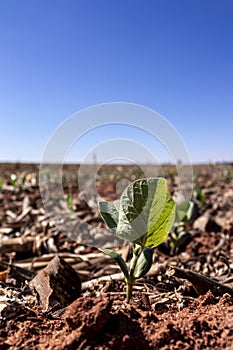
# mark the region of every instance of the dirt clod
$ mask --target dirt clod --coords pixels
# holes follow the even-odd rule
[[[57,303],[59,303],[61,307],[67,306],[77,298],[80,296],[81,290],[81,282],[79,277],[75,270],[63,259],[59,256],[55,256],[50,262],[47,267],[43,269],[31,280],[30,284],[31,288],[35,289],[39,296],[43,311],[48,311],[51,307]]]

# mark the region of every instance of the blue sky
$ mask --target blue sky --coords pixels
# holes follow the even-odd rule
[[[0,140],[0,161],[40,161],[47,142],[54,130],[67,118],[78,111],[96,104],[119,101],[140,104],[156,110],[171,122],[181,135],[188,149],[193,162],[224,161],[232,161],[233,97],[233,0],[67,0],[19,0],[0,0],[0,117],[2,130]],[[80,144],[88,150],[93,144],[93,138],[99,141],[99,135],[87,135],[85,142]],[[82,160],[83,152],[77,153],[74,160]],[[142,134],[141,142],[150,146]],[[120,129],[112,131],[114,134],[121,133]],[[103,131],[102,140],[107,136]]]

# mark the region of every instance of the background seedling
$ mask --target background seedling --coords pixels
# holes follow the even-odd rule
[[[198,207],[200,207],[204,206],[204,205],[206,198],[205,194],[202,188],[201,189],[198,183],[198,174],[195,174],[193,177],[193,200],[197,203]]]
[[[73,210],[73,198],[71,193],[68,193],[66,200],[68,207],[70,210]]]
[[[16,174],[11,174],[10,179],[10,183],[13,187],[14,185],[14,188],[17,188],[18,184],[18,178]]]
[[[175,220],[170,236],[171,241],[170,242],[170,247],[173,253],[178,253],[180,247],[184,245],[185,243],[189,241],[190,237],[191,236],[186,227],[192,216],[194,207],[194,202],[190,201],[184,201],[177,205],[176,206],[176,213]]]
[[[173,226],[175,218],[175,204],[168,189],[167,182],[164,178],[151,178],[147,179],[139,179],[128,185],[121,195],[119,199],[113,202],[99,201],[99,207],[101,215],[110,229],[114,231],[118,237],[133,243],[133,257],[129,269],[126,263],[118,253],[109,249],[101,248],[100,250],[111,257],[117,262],[125,277],[126,283],[126,290],[127,302],[129,302],[132,296],[133,287],[137,279],[144,276],[150,269],[152,265],[153,249],[165,240]]]
[[[4,183],[2,178],[0,178],[0,190],[4,189],[3,188]]]

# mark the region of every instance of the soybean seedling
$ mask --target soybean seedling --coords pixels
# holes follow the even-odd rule
[[[2,178],[0,178],[0,191],[3,190],[4,183]]]
[[[101,201],[99,203],[100,214],[110,229],[114,231],[117,236],[125,240],[133,243],[133,256],[129,268],[121,255],[109,249],[101,248],[98,249],[112,258],[117,262],[123,273],[126,281],[126,294],[127,302],[129,302],[132,296],[133,287],[135,283],[136,279],[143,277],[150,270],[153,260],[153,249],[164,241],[172,228],[175,218],[175,204],[168,189],[167,182],[164,178],[147,178],[137,180],[128,185],[122,193],[119,199],[113,202]]]
[[[70,192],[67,196],[66,200],[68,208],[73,211],[73,200],[72,195]]]
[[[193,181],[194,185],[193,194],[194,201],[197,203],[198,207],[203,207],[203,206],[205,203],[206,197],[204,192],[202,188],[199,186],[198,181],[198,174],[195,174],[193,177]]]
[[[177,207],[176,208],[176,212],[175,221],[172,229],[170,233],[170,247],[172,251],[172,253],[178,253],[180,248],[187,242],[188,242],[191,236],[189,232],[186,229],[187,224],[190,220],[192,216],[194,207],[194,202],[186,200],[175,206]]]

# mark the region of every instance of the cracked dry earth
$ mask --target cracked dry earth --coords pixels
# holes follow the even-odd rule
[[[0,194],[1,221],[0,226],[0,349],[24,350],[63,349],[179,349],[233,349],[233,292],[232,288],[233,258],[233,165],[205,166],[198,167],[198,185],[205,195],[204,201],[200,205],[200,198],[194,198],[196,204],[195,215],[185,228],[188,234],[177,239],[175,246],[171,244],[171,238],[155,250],[153,266],[148,276],[137,281],[131,304],[125,303],[125,288],[123,278],[118,269],[112,261],[94,248],[87,247],[68,239],[56,228],[43,210],[39,195],[37,172],[38,166],[9,165],[0,167],[3,184]],[[95,211],[84,204],[75,187],[73,191],[73,210],[99,227],[103,224]],[[70,295],[66,287],[70,282],[69,268],[75,270],[82,284],[82,292],[77,286],[77,296]],[[58,256],[67,261],[58,270],[55,284],[48,278],[48,267],[51,261]],[[115,198],[114,186],[99,184],[102,197]],[[38,277],[46,276],[43,288],[32,289],[31,281],[38,281]],[[17,188],[13,188],[8,178],[16,172],[21,180]],[[129,247],[125,246],[118,249],[127,261],[132,253]],[[122,172],[131,180],[132,170],[120,167]],[[171,271],[176,268],[186,272],[182,278]],[[187,270],[196,273],[197,280],[190,279]],[[64,273],[59,273],[64,268],[67,272],[67,280],[64,280]],[[211,280],[219,283],[216,288],[212,288]],[[208,277],[207,283],[201,279],[199,275]],[[225,293],[224,285],[228,288],[229,293]],[[176,186],[171,179],[171,186]],[[115,171],[112,167],[111,174]]]

